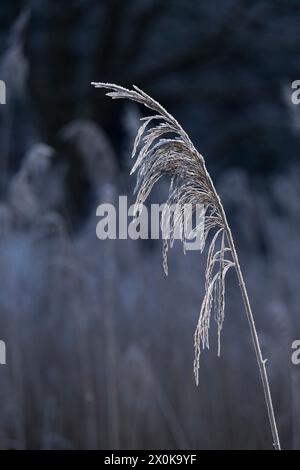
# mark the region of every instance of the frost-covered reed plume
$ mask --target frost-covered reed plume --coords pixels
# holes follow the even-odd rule
[[[217,324],[218,334],[218,354],[220,354],[220,335],[224,319],[225,297],[225,277],[227,272],[231,267],[235,268],[241,290],[255,351],[264,391],[273,440],[274,448],[280,450],[280,445],[265,364],[267,360],[263,359],[247,292],[230,228],[222,204],[209,174],[206,168],[204,158],[195,148],[189,137],[174,117],[167,112],[160,104],[136,86],[131,90],[113,84],[92,82],[96,88],[105,88],[111,90],[106,94],[114,99],[125,98],[135,101],[154,111],[154,115],[141,118],[143,122],[139,130],[134,143],[132,157],[137,156],[131,174],[137,171],[137,176],[135,213],[137,214],[157,181],[162,177],[168,175],[171,180],[167,205],[178,204],[180,211],[184,217],[184,207],[187,203],[195,209],[197,204],[201,204],[205,207],[202,251],[209,233],[213,233],[208,250],[205,280],[205,293],[194,338],[195,350],[194,371],[197,385],[198,384],[199,362],[201,349],[209,348],[209,335],[210,321],[213,314]],[[171,217],[169,221],[171,225],[171,235],[170,244],[172,245],[176,226],[180,221],[180,217]],[[163,265],[167,275],[167,262],[168,240],[165,240],[163,250]],[[183,230],[182,234],[183,244],[187,241]],[[199,230],[203,228],[198,225],[194,230]]]

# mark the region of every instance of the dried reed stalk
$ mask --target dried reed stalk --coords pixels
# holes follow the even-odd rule
[[[274,446],[275,450],[281,450],[273,408],[266,368],[266,360],[263,359],[253,316],[246,288],[232,235],[225,212],[212,180],[206,168],[204,158],[195,148],[189,137],[174,117],[167,112],[160,104],[136,86],[131,90],[113,84],[91,82],[97,88],[105,88],[111,90],[106,94],[114,99],[125,98],[139,103],[154,111],[156,114],[142,118],[143,123],[138,131],[133,148],[132,157],[138,154],[131,173],[137,172],[135,213],[138,214],[156,182],[163,176],[168,175],[171,179],[167,205],[177,204],[180,208],[184,218],[184,205],[189,204],[195,209],[199,203],[205,207],[204,227],[196,226],[194,233],[202,229],[202,251],[210,231],[214,231],[208,250],[205,280],[205,292],[194,337],[195,352],[194,369],[196,382],[198,385],[199,365],[201,349],[209,348],[209,333],[211,316],[213,315],[217,324],[218,336],[218,356],[220,352],[220,336],[224,319],[225,303],[225,276],[230,267],[234,267],[238,278],[262,382]],[[171,240],[164,240],[163,251],[163,263],[164,269],[167,275],[167,258],[168,246],[173,244],[175,230],[179,222],[180,217],[171,217],[169,221],[171,225]],[[182,233],[183,245],[186,241],[185,233]]]

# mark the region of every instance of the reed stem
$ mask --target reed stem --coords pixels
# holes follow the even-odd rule
[[[249,299],[246,287],[240,265],[231,230],[222,204],[219,196],[215,188],[212,179],[208,173],[212,191],[218,202],[220,213],[222,217],[233,260],[241,291],[251,335],[261,379],[263,387],[265,400],[266,404],[273,441],[274,450],[281,450],[280,442],[277,427],[273,406],[266,366],[267,359],[263,359],[256,327]]]

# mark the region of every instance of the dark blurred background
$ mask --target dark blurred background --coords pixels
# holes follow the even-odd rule
[[[291,363],[291,341],[300,339],[299,294],[300,192],[299,178],[300,106],[291,103],[291,82],[300,78],[300,6],[298,0],[213,0],[209,1],[181,0],[33,0],[29,1],[9,0],[0,4],[0,77],[7,85],[7,103],[0,108],[0,338],[7,343],[7,365],[0,366],[0,448],[76,449],[95,448],[115,449],[166,448],[171,449],[272,448],[272,441],[254,354],[234,272],[228,276],[226,313],[221,358],[217,358],[215,344],[201,359],[199,388],[195,387],[193,373],[193,335],[203,294],[204,257],[192,251],[184,255],[176,244],[170,255],[169,278],[163,278],[160,241],[101,241],[96,238],[96,206],[102,202],[116,201],[120,194],[132,195],[134,181],[129,176],[129,155],[144,109],[132,103],[114,102],[90,86],[91,81],[107,81],[130,87],[134,83],[158,100],[179,120],[205,158],[228,213],[238,248],[270,377],[279,430],[284,448],[300,449],[300,368]],[[163,203],[164,183],[157,188],[154,196]]]

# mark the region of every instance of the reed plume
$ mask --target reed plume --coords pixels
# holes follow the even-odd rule
[[[223,206],[206,167],[203,156],[197,151],[187,134],[174,117],[170,114],[156,101],[136,86],[131,90],[110,83],[92,82],[93,87],[111,90],[106,94],[115,100],[125,98],[139,103],[152,110],[156,114],[141,118],[143,122],[137,134],[133,148],[132,157],[137,156],[130,174],[137,172],[135,214],[138,214],[156,182],[163,176],[169,176],[171,180],[170,185],[167,205],[178,204],[181,214],[184,218],[184,205],[189,204],[194,211],[196,206],[202,204],[205,209],[204,217],[195,228],[194,232],[202,230],[202,238],[201,251],[204,249],[209,233],[213,233],[208,249],[207,261],[205,277],[205,292],[194,337],[195,354],[194,365],[195,380],[198,385],[200,353],[202,349],[209,348],[209,333],[212,315],[216,321],[218,334],[218,356],[220,352],[220,338],[225,312],[225,277],[227,272],[231,267],[235,268],[242,295],[263,387],[270,425],[275,449],[280,451],[280,445],[273,408],[266,368],[266,360],[263,359],[253,316],[247,292],[232,235]],[[173,243],[175,230],[180,221],[180,216],[169,218],[171,229],[171,236],[169,240],[165,239],[163,245],[163,264],[166,274],[168,273],[167,256],[169,246]],[[182,238],[184,247],[186,242],[186,234],[182,230]]]

